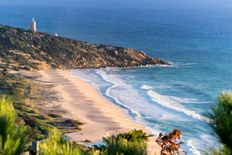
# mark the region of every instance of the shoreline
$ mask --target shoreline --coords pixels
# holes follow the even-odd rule
[[[71,140],[81,143],[93,143],[102,140],[103,137],[106,137],[111,135],[129,131],[133,129],[141,129],[148,133],[150,133],[143,124],[138,123],[130,117],[128,113],[123,109],[113,103],[106,98],[97,91],[91,84],[84,80],[81,80],[79,77],[72,74],[71,71],[61,70],[52,70],[48,71],[39,71],[40,76],[39,80],[45,83],[52,83],[56,86],[53,89],[60,100],[55,101],[51,104],[57,104],[67,112],[66,117],[83,122],[85,124],[81,125],[81,131],[65,134],[72,139]],[[159,145],[155,141],[155,137],[150,137],[148,144],[148,154],[159,154],[160,150]]]

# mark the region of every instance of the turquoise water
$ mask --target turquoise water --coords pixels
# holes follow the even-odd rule
[[[74,5],[34,5],[30,4],[26,5],[10,4],[6,2],[0,5],[0,22],[1,24],[27,28],[32,17],[35,17],[38,23],[38,30],[48,32],[52,34],[57,33],[61,36],[69,37],[88,41],[94,43],[102,43],[135,48],[143,50],[150,55],[159,57],[172,63],[172,67],[144,67],[120,69],[116,68],[111,68],[96,70],[74,71],[77,75],[88,80],[106,97],[122,107],[127,109],[129,114],[137,121],[145,123],[147,127],[155,133],[160,131],[169,132],[174,128],[178,128],[182,130],[185,142],[184,149],[188,150],[188,154],[202,154],[205,149],[215,143],[219,144],[217,137],[212,130],[207,115],[211,110],[215,104],[217,95],[222,91],[232,89],[231,79],[232,75],[232,13],[231,9],[221,8],[196,8],[192,7],[188,8],[179,6],[139,8],[127,7],[115,7],[111,8],[107,5],[99,8],[94,6],[88,7],[80,7],[75,1],[71,1]]]

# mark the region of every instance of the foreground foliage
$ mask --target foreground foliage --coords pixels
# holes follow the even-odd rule
[[[210,154],[221,155],[228,155],[232,154],[232,91],[230,91],[221,94],[218,99],[218,102],[215,108],[214,109],[214,113],[212,116],[212,118],[214,122],[214,128],[216,132],[220,138],[222,143],[224,144],[224,148],[223,148],[219,151],[214,151]]]
[[[28,140],[26,136],[27,134],[25,127],[20,126],[16,124],[17,120],[17,114],[14,108],[13,103],[10,99],[3,97],[0,101],[0,151],[0,155],[18,155],[24,152],[26,148],[26,143],[28,143]],[[79,155],[80,153],[79,148],[74,144],[68,141],[63,139],[62,136],[61,132],[55,129],[51,129],[48,138],[42,143],[40,147],[41,149],[41,155]]]
[[[43,142],[40,145],[40,150],[41,148],[40,154],[43,155],[80,155],[81,153],[77,145],[77,144],[72,143],[64,138],[62,135],[62,133],[56,129],[51,129],[49,133],[49,137]]]
[[[41,118],[40,114],[36,111],[36,109],[30,99],[31,95],[31,92],[33,84],[28,80],[22,77],[7,73],[3,74],[0,71],[0,97],[8,96],[8,97],[12,98],[12,103],[16,111],[17,115],[21,120],[20,120],[26,127],[28,132],[26,133],[28,134],[30,139],[33,140],[41,139],[45,137],[49,128],[49,125],[45,124]]]
[[[17,116],[16,115],[16,114],[12,101],[6,98],[2,98],[0,101],[0,146],[0,154],[3,155],[14,155],[22,153],[24,148],[25,148],[26,137],[25,136],[25,129],[24,127],[20,127],[14,123],[16,123]]]
[[[219,97],[218,102],[218,103],[215,109],[214,110],[214,115],[213,117],[215,125],[215,130],[218,134],[222,142],[223,143],[227,145],[231,148],[232,148],[232,91],[221,94]]]
[[[133,130],[127,133],[123,133],[116,135],[111,136],[107,138],[104,138],[103,140],[105,144],[105,146],[100,146],[102,147],[98,148],[103,155],[114,155],[118,154],[123,155],[143,155],[147,154],[147,145],[148,137],[151,135],[148,135],[141,130]]]
[[[146,147],[147,135],[140,130],[135,130],[128,133],[122,134],[115,136],[110,137],[103,139],[107,146],[101,147],[95,151],[91,151],[87,148],[72,143],[64,140],[61,133],[57,130],[53,130],[49,132],[49,130],[52,126],[46,123],[47,121],[37,113],[36,109],[33,105],[30,100],[30,96],[33,84],[29,81],[24,78],[16,76],[11,74],[6,73],[4,74],[0,74],[0,95],[1,107],[0,114],[1,118],[0,123],[0,133],[1,137],[0,144],[0,155],[17,155],[24,151],[28,150],[29,145],[25,146],[25,143],[30,144],[32,140],[38,140],[45,139],[44,143],[42,143],[42,152],[44,155],[49,154],[66,154],[63,152],[67,152],[67,154],[79,154],[82,152],[86,152],[82,154],[95,154],[100,152],[103,154],[116,154],[119,152],[122,154],[142,154],[146,153]],[[11,100],[5,98],[1,99],[4,96],[8,96],[13,99]],[[28,135],[28,139],[25,139],[25,135]],[[57,151],[58,147],[58,153],[53,151]],[[6,135],[12,135],[7,137]]]

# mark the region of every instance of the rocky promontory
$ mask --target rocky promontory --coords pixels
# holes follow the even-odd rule
[[[4,68],[18,70],[23,69],[27,70],[31,70],[47,68],[56,69],[54,68],[69,69],[99,68],[110,67],[125,67],[151,65],[164,64],[168,64],[168,63],[158,58],[153,58],[144,53],[144,52],[129,48],[125,48],[99,44],[91,44],[87,42],[61,37],[54,36],[46,33],[38,32],[33,32],[29,30],[20,29],[7,26],[0,26],[0,68],[3,69]]]

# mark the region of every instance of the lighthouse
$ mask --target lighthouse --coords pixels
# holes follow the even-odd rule
[[[31,25],[30,24],[30,29],[34,32],[38,31],[37,30],[36,26],[36,22],[34,18],[32,18]]]

